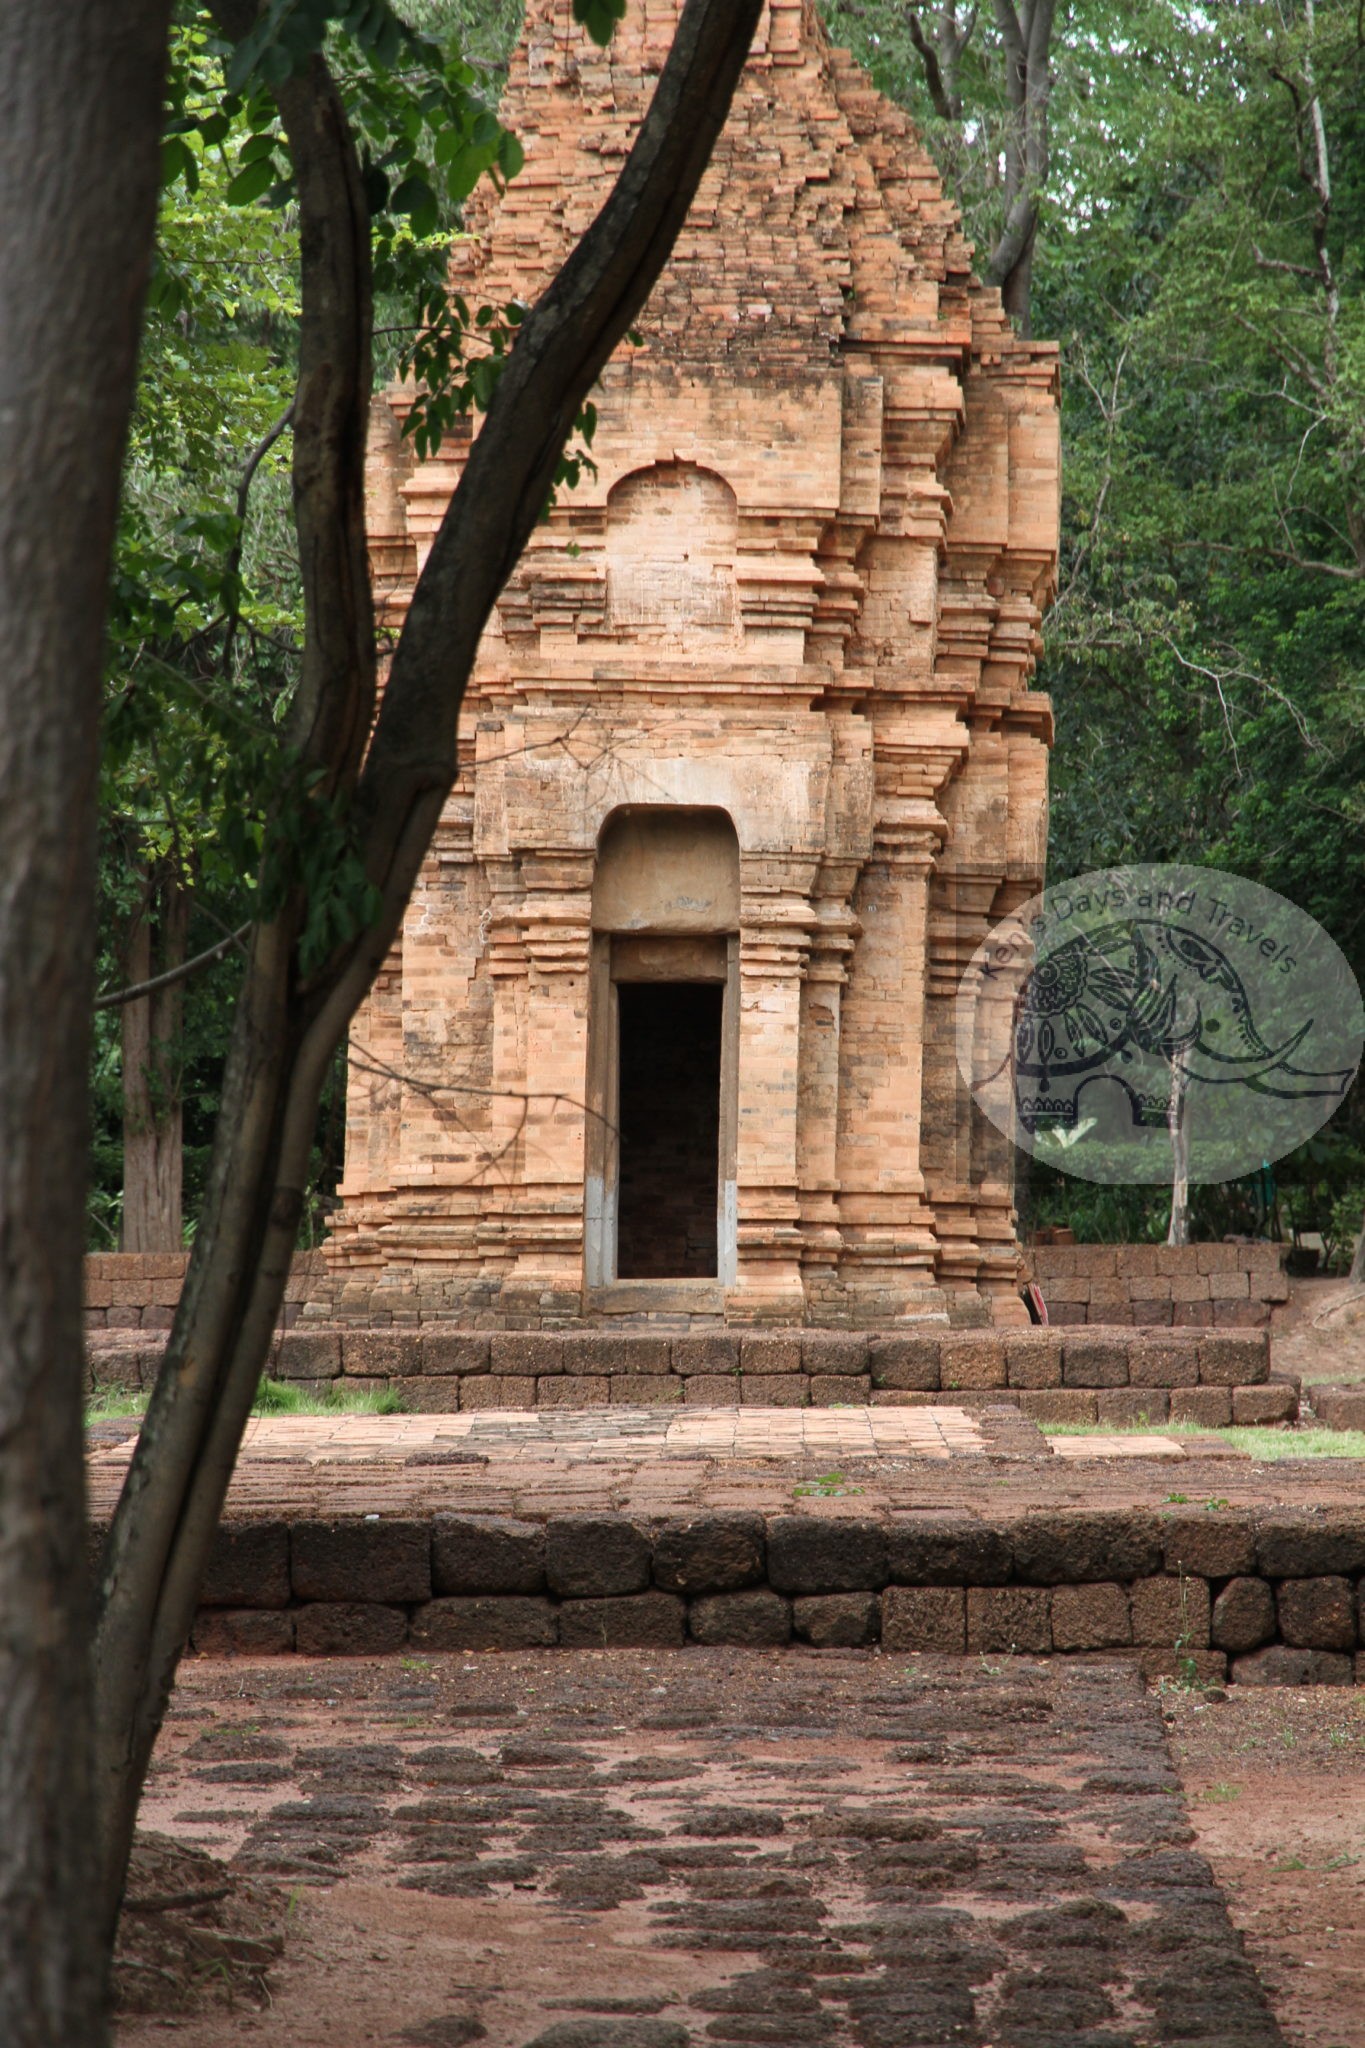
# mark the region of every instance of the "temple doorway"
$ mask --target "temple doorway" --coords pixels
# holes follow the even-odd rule
[[[617,985],[618,1061],[618,1146],[617,1276],[623,1279],[715,1278],[717,1274],[723,983],[624,983]]]

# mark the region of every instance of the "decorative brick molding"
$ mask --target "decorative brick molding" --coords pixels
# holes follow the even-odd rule
[[[1270,1243],[1220,1243],[1175,1247],[1152,1245],[1108,1245],[1036,1246],[1031,1253],[1035,1276],[1046,1301],[1051,1322],[1062,1326],[1092,1323],[1198,1328],[1254,1328],[1270,1324],[1273,1307],[1288,1300],[1290,1288],[1285,1268],[1288,1247]]]
[[[1358,1510],[1183,1510],[1154,1511],[1034,1510],[999,1519],[949,1510],[875,1519],[846,1514],[723,1512],[648,1520],[620,1514],[550,1514],[540,1519],[455,1514],[413,1519],[228,1522],[220,1530],[193,1639],[207,1654],[383,1654],[397,1651],[706,1644],[860,1646],[879,1641],[895,1653],[1111,1653],[1134,1659],[1148,1675],[1224,1675],[1245,1684],[1350,1684],[1365,1676],[1360,1636],[1365,1519]]]

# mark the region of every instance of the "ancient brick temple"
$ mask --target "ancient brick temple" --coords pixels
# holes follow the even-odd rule
[[[393,953],[354,1029],[344,1187],[329,1254],[350,1298],[514,1327],[646,1317],[868,1327],[939,1313],[1017,1312],[1010,1149],[971,1108],[957,1071],[954,1006],[961,971],[992,919],[1035,892],[1043,875],[1049,702],[1029,689],[1058,549],[1058,428],[1055,350],[1015,338],[995,293],[974,279],[958,216],[912,126],[825,37],[809,4],[771,0],[721,144],[667,271],[597,394],[596,473],[565,494],[528,549],[488,628],[464,714],[464,765]],[[506,196],[476,204],[453,282],[474,303],[533,298],[593,216],[624,157],[671,36],[677,0],[635,0],[608,53],[571,25],[569,0],[532,0],[503,108],[528,157]],[[377,409],[372,448],[371,548],[383,609],[396,624],[452,492],[467,442],[418,463],[397,433],[407,400],[396,391]]]

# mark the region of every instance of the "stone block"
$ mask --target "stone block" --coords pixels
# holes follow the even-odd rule
[[[701,1375],[710,1377],[736,1373],[740,1365],[740,1340],[736,1333],[728,1331],[712,1331],[675,1336],[671,1341],[671,1365],[674,1372],[686,1377]]]
[[[1083,1389],[1060,1388],[1020,1391],[1019,1404],[1021,1412],[1043,1428],[1050,1423],[1094,1423],[1097,1418],[1097,1394]]]
[[[1014,1558],[1007,1534],[967,1513],[929,1511],[895,1518],[887,1528],[887,1556],[889,1577],[898,1584],[920,1588],[1002,1584],[1012,1578]]]
[[[1050,1611],[1052,1594],[1045,1588],[1023,1586],[971,1587],[967,1590],[967,1649],[972,1652],[1048,1654],[1052,1648]]]
[[[777,1591],[804,1594],[881,1589],[887,1579],[887,1545],[883,1529],[875,1522],[843,1518],[791,1515],[771,1518],[767,1531],[769,1581]]]
[[[866,1405],[871,1391],[870,1375],[842,1376],[818,1374],[809,1378],[809,1398],[811,1406]]]
[[[797,1638],[817,1648],[864,1648],[878,1640],[882,1614],[878,1594],[870,1592],[845,1593],[799,1597],[793,1601],[793,1628]]]
[[[408,1639],[407,1612],[401,1607],[378,1603],[318,1601],[293,1610],[295,1646],[301,1656],[370,1656],[391,1654],[405,1647]]]
[[[423,1375],[419,1377],[403,1377],[388,1383],[401,1402],[404,1411],[411,1413],[454,1413],[460,1406],[460,1382],[453,1377],[429,1376]]]
[[[1135,1297],[1131,1304],[1131,1312],[1134,1325],[1144,1328],[1170,1326],[1173,1321],[1173,1305],[1167,1294],[1165,1297]]]
[[[1230,1676],[1234,1683],[1246,1685],[1299,1687],[1319,1684],[1347,1686],[1355,1684],[1354,1659],[1348,1654],[1271,1644],[1264,1648],[1232,1660]]]
[[[966,1650],[966,1592],[961,1586],[892,1586],[882,1595],[882,1641],[885,1651],[957,1654]]]
[[[708,1595],[692,1600],[687,1613],[690,1638],[700,1644],[754,1647],[785,1646],[792,1633],[792,1604],[767,1588]]]
[[[1228,1581],[1213,1604],[1211,1622],[1211,1642],[1216,1647],[1235,1654],[1249,1652],[1272,1640],[1276,1631],[1275,1601],[1270,1586],[1258,1577],[1238,1576]]]
[[[341,1334],[290,1329],[281,1333],[273,1342],[267,1369],[270,1376],[286,1381],[332,1379],[341,1372]]]
[[[1133,1642],[1137,1645],[1168,1649],[1207,1649],[1210,1644],[1210,1589],[1206,1580],[1186,1574],[1177,1576],[1164,1574],[1135,1580],[1129,1590]]]
[[[721,1513],[668,1521],[655,1531],[652,1568],[654,1583],[665,1591],[687,1595],[729,1592],[762,1582],[765,1564],[765,1531],[761,1514]]]
[[[1198,1343],[1200,1384],[1231,1387],[1264,1383],[1269,1377],[1269,1355],[1268,1332],[1226,1333],[1204,1336]]]
[[[1264,1512],[1256,1522],[1256,1548],[1259,1571],[1271,1578],[1305,1578],[1341,1574],[1355,1576],[1365,1570],[1365,1511],[1335,1506],[1319,1510],[1272,1509]]]
[[[293,1653],[295,1645],[294,1612],[253,1608],[200,1608],[193,1624],[192,1647],[199,1655],[253,1658]]]
[[[687,1378],[684,1383],[684,1404],[714,1407],[737,1407],[741,1401],[741,1380],[739,1375],[705,1375]],[[770,1387],[789,1387],[798,1384],[788,1379],[773,1380],[763,1383]],[[776,1397],[764,1402],[760,1396],[753,1396],[762,1405],[781,1405]],[[803,1405],[805,1398],[805,1382],[801,1379],[799,1405]]]
[[[1049,1301],[1049,1315],[1051,1327],[1060,1328],[1086,1325],[1088,1318],[1088,1312],[1084,1303],[1054,1302]]]
[[[1365,1386],[1337,1387],[1314,1385],[1309,1391],[1315,1416],[1322,1425],[1332,1430],[1365,1430]]]
[[[1062,1381],[1062,1337],[1050,1327],[1007,1332],[1004,1339],[1007,1385],[1012,1389],[1039,1390],[1060,1388]]]
[[[530,1410],[536,1407],[537,1382],[525,1377],[490,1374],[470,1374],[461,1379],[459,1385],[460,1410]]]
[[[835,1376],[863,1375],[868,1371],[868,1339],[864,1334],[823,1330],[806,1330],[801,1333],[801,1370],[808,1375]]]
[[[1207,1274],[1173,1271],[1170,1277],[1172,1302],[1176,1304],[1197,1303],[1206,1304],[1210,1298]]]
[[[1294,1385],[1282,1382],[1270,1382],[1266,1384],[1232,1388],[1232,1420],[1235,1425],[1250,1426],[1271,1426],[1292,1422],[1297,1418],[1299,1407],[1298,1389]]]
[[[1172,1300],[1172,1325],[1179,1328],[1200,1329],[1211,1327],[1213,1323],[1213,1304],[1207,1300]]]
[[[1128,1349],[1128,1382],[1132,1387],[1169,1389],[1179,1386],[1195,1386],[1198,1382],[1198,1353],[1196,1340],[1172,1338],[1167,1340],[1136,1337]]]
[[[604,1375],[558,1374],[534,1381],[537,1408],[580,1409],[608,1406],[611,1399],[611,1381]]]
[[[1170,1418],[1172,1423],[1194,1424],[1202,1428],[1213,1429],[1230,1426],[1232,1414],[1232,1391],[1229,1386],[1173,1387],[1170,1396]]]
[[[681,1404],[685,1382],[670,1373],[666,1376],[647,1374],[613,1374],[609,1380],[609,1400],[612,1405],[660,1405]]]
[[[1162,1511],[1158,1517],[1165,1572],[1216,1580],[1252,1573],[1256,1564],[1255,1532],[1250,1515],[1240,1510],[1213,1510],[1189,1507]]]
[[[598,1331],[565,1332],[562,1339],[563,1370],[568,1374],[671,1377],[671,1347],[668,1337]]]
[[[1298,1648],[1338,1651],[1355,1650],[1357,1640],[1355,1587],[1345,1576],[1329,1575],[1320,1577],[1282,1581],[1276,1589],[1276,1606],[1280,1635],[1285,1644]]]
[[[1132,1631],[1127,1592],[1123,1586],[1109,1581],[1079,1585],[1057,1585],[1053,1591],[1051,1605],[1052,1644],[1056,1651],[1101,1650],[1131,1645]]]
[[[679,1597],[657,1589],[623,1596],[566,1600],[559,1610],[559,1642],[565,1648],[642,1647],[680,1647],[684,1641],[685,1603]]]
[[[772,1376],[799,1373],[802,1369],[802,1341],[800,1331],[777,1333],[742,1333],[740,1343],[740,1365],[745,1376],[752,1375]]]
[[[432,1588],[437,1595],[503,1595],[540,1593],[545,1585],[545,1532],[542,1524],[501,1516],[445,1515],[436,1520],[432,1533]]]
[[[1249,1277],[1245,1271],[1225,1271],[1210,1273],[1210,1298],[1215,1301],[1246,1301],[1250,1295]]]
[[[1102,1425],[1117,1429],[1157,1427],[1169,1419],[1170,1394],[1165,1388],[1129,1387],[1097,1390],[1096,1397],[1097,1420]]]
[[[1128,1344],[1121,1338],[1089,1332],[1066,1336],[1063,1344],[1062,1381],[1065,1386],[1085,1389],[1116,1388],[1128,1385]]]
[[[940,1405],[942,1397],[937,1392],[879,1388],[874,1386],[868,1398],[869,1406],[920,1407]]]
[[[562,1336],[553,1333],[518,1331],[494,1332],[490,1339],[490,1367],[493,1374],[508,1377],[526,1377],[536,1380],[564,1372],[564,1348]]]
[[[341,1371],[345,1376],[388,1380],[411,1375],[418,1347],[414,1340],[398,1335],[381,1334],[367,1329],[346,1329],[340,1336]]]
[[[428,1522],[380,1519],[300,1522],[290,1529],[290,1575],[296,1598],[326,1603],[376,1603],[425,1601],[431,1596],[431,1542]]]
[[[553,1516],[546,1525],[546,1581],[551,1592],[562,1598],[594,1598],[640,1593],[650,1584],[651,1544],[645,1532],[623,1517],[583,1515]]]
[[[487,1333],[468,1331],[450,1331],[424,1326],[417,1351],[421,1361],[420,1370],[425,1375],[458,1376],[489,1371],[490,1341]]]
[[[552,1647],[558,1640],[557,1613],[551,1602],[543,1598],[521,1596],[467,1596],[434,1599],[414,1610],[410,1631],[412,1646],[423,1651],[464,1651]]]
[[[1016,1572],[1023,1581],[1038,1584],[1055,1584],[1125,1580],[1152,1575],[1160,1569],[1163,1548],[1155,1516],[1139,1511],[1056,1510],[1030,1512],[1013,1525],[1011,1532]]]
[[[291,1591],[289,1530],[282,1520],[253,1523],[223,1522],[217,1527],[199,1597],[202,1608],[278,1609],[288,1605]]]
[[[811,1382],[805,1374],[787,1375],[755,1375],[743,1374],[737,1381],[731,1382],[728,1402],[731,1406],[737,1398],[745,1405],[772,1407],[809,1406]],[[689,1390],[699,1382],[687,1382]]]
[[[940,1340],[939,1383],[942,1391],[988,1391],[1006,1386],[1006,1360],[1004,1338],[991,1332],[964,1332],[948,1334]]]
[[[936,1391],[940,1384],[939,1358],[940,1346],[938,1337],[886,1334],[873,1334],[868,1341],[868,1364],[873,1387],[893,1390]]]
[[[1165,1680],[1183,1685],[1191,1683],[1201,1686],[1223,1684],[1227,1678],[1227,1658],[1224,1652],[1191,1648],[1179,1650],[1141,1647],[1135,1652],[1135,1662],[1144,1682],[1150,1685]]]
[[[1270,1318],[1269,1306],[1258,1300],[1224,1300],[1211,1301],[1213,1323],[1216,1328],[1247,1331],[1268,1325]]]

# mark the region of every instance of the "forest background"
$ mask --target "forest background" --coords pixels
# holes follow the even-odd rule
[[[1182,859],[1230,869],[1278,891],[1320,920],[1365,980],[1365,20],[1355,0],[1037,0],[974,6],[824,0],[829,27],[920,125],[979,252],[1021,325],[1062,345],[1064,475],[1061,576],[1039,679],[1057,709],[1048,880],[1112,863]],[[269,778],[303,640],[287,470],[298,289],[298,243],[277,141],[254,129],[249,103],[203,123],[218,84],[212,44],[188,12],[179,31],[189,99],[165,142],[163,203],[116,560],[105,721],[100,987],[95,1046],[90,1248],[167,1249],[191,1234],[210,1146],[245,925],[252,915]],[[1359,1086],[1329,1127],[1261,1182],[1195,1191],[1194,1235],[1283,1226],[1322,1233],[1330,1256],[1347,1259],[1365,1207],[1365,1111]],[[402,313],[423,270],[437,293],[463,190],[486,166],[468,135],[440,190],[408,168],[378,119],[367,177],[385,184],[393,245],[379,254],[378,370],[400,370],[413,340]],[[1164,1238],[1170,1205],[1162,1189],[1104,1189],[1034,1168],[1030,1220],[1071,1225],[1082,1238]],[[491,109],[521,20],[521,0],[424,0],[404,12],[431,37],[456,41]],[[302,1241],[319,1242],[341,1165],[345,1067],[339,1054],[319,1120]],[[132,1004],[116,997],[206,955],[199,969]],[[342,829],[312,832],[309,859],[344,859]]]

